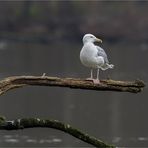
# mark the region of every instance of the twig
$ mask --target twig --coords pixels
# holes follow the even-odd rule
[[[0,117],[0,130],[16,130],[28,128],[35,128],[39,127],[46,128],[53,128],[62,131],[71,135],[79,139],[96,147],[101,148],[115,148],[115,146],[111,145],[109,145],[98,139],[94,137],[87,135],[89,134],[84,133],[81,131],[77,129],[72,127],[71,125],[62,123],[62,122],[55,120],[48,119],[30,118],[26,118],[18,119],[10,121],[6,121],[5,117]]]
[[[10,90],[16,88],[23,87],[27,85],[31,85],[46,86],[52,86],[67,87],[71,88],[95,90],[110,91],[114,91],[129,92],[136,93],[140,92],[145,85],[142,80],[130,81],[118,81],[109,79],[107,80],[102,80],[100,84],[93,84],[93,82],[86,80],[82,79],[70,78],[66,78],[52,77],[46,76],[42,75],[44,76],[16,76],[8,77],[0,81],[0,95],[1,95]]]

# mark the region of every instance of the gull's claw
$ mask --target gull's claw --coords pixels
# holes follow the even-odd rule
[[[99,79],[93,79],[93,83],[96,84],[100,84],[101,83]]]
[[[88,78],[85,80],[91,81],[95,84],[100,84],[101,83],[99,79]]]
[[[42,77],[41,75],[42,78],[45,77],[46,73],[43,73]]]
[[[92,78],[87,78],[86,80],[91,81],[95,80]]]
[[[111,64],[109,65],[112,70],[114,67],[114,66],[115,65]]]

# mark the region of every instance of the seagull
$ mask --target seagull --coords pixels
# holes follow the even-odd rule
[[[80,52],[80,60],[83,65],[87,67],[91,68],[91,74],[90,78],[87,78],[87,80],[89,80],[93,81],[94,84],[100,84],[99,75],[99,69],[104,70],[106,70],[110,68],[111,69],[113,69],[114,65],[113,64],[109,64],[109,62],[107,56],[107,55],[104,50],[100,47],[95,45],[94,42],[98,42],[102,43],[102,40],[98,38],[91,34],[85,34],[83,38],[83,46]],[[93,69],[97,69],[97,77],[95,80],[93,77]]]

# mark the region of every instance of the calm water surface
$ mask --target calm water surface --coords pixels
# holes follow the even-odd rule
[[[9,120],[17,118],[33,117],[58,119],[59,120],[67,123],[107,142],[123,147],[123,146],[132,147],[148,147],[148,131],[147,127],[148,123],[147,116],[148,109],[147,107],[148,99],[147,101],[148,93],[146,87],[143,92],[138,94],[123,93],[117,92],[101,92],[85,90],[76,90],[65,88],[43,87],[34,86],[13,90],[0,97],[0,114],[6,116]],[[16,75],[34,75],[38,76],[44,73],[49,76],[72,77],[84,78],[89,76],[89,69],[82,66],[79,60],[79,54],[82,44],[80,43],[58,42],[49,44],[33,43],[20,43],[4,41],[0,43],[0,78],[3,79],[4,77]],[[105,43],[101,46],[106,49],[110,60],[115,66],[114,70],[103,71],[100,76],[102,80],[108,77],[117,80],[133,80],[137,78],[142,79],[147,83],[148,78],[147,71],[148,73],[147,65],[148,45],[145,43],[134,43],[121,42],[116,44],[104,42]],[[36,129],[29,129],[17,131],[0,131],[0,147],[22,147],[45,146],[66,147],[64,146],[73,147],[77,147],[84,146],[89,147],[91,146],[75,138],[54,129],[43,129],[40,128]]]

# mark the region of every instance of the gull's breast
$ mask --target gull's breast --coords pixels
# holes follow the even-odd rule
[[[102,59],[98,58],[97,52],[98,52],[97,48],[92,44],[88,44],[84,45],[80,53],[80,59],[82,64],[87,67],[94,68],[98,68],[100,61],[101,63],[104,62],[104,59],[102,62]]]

